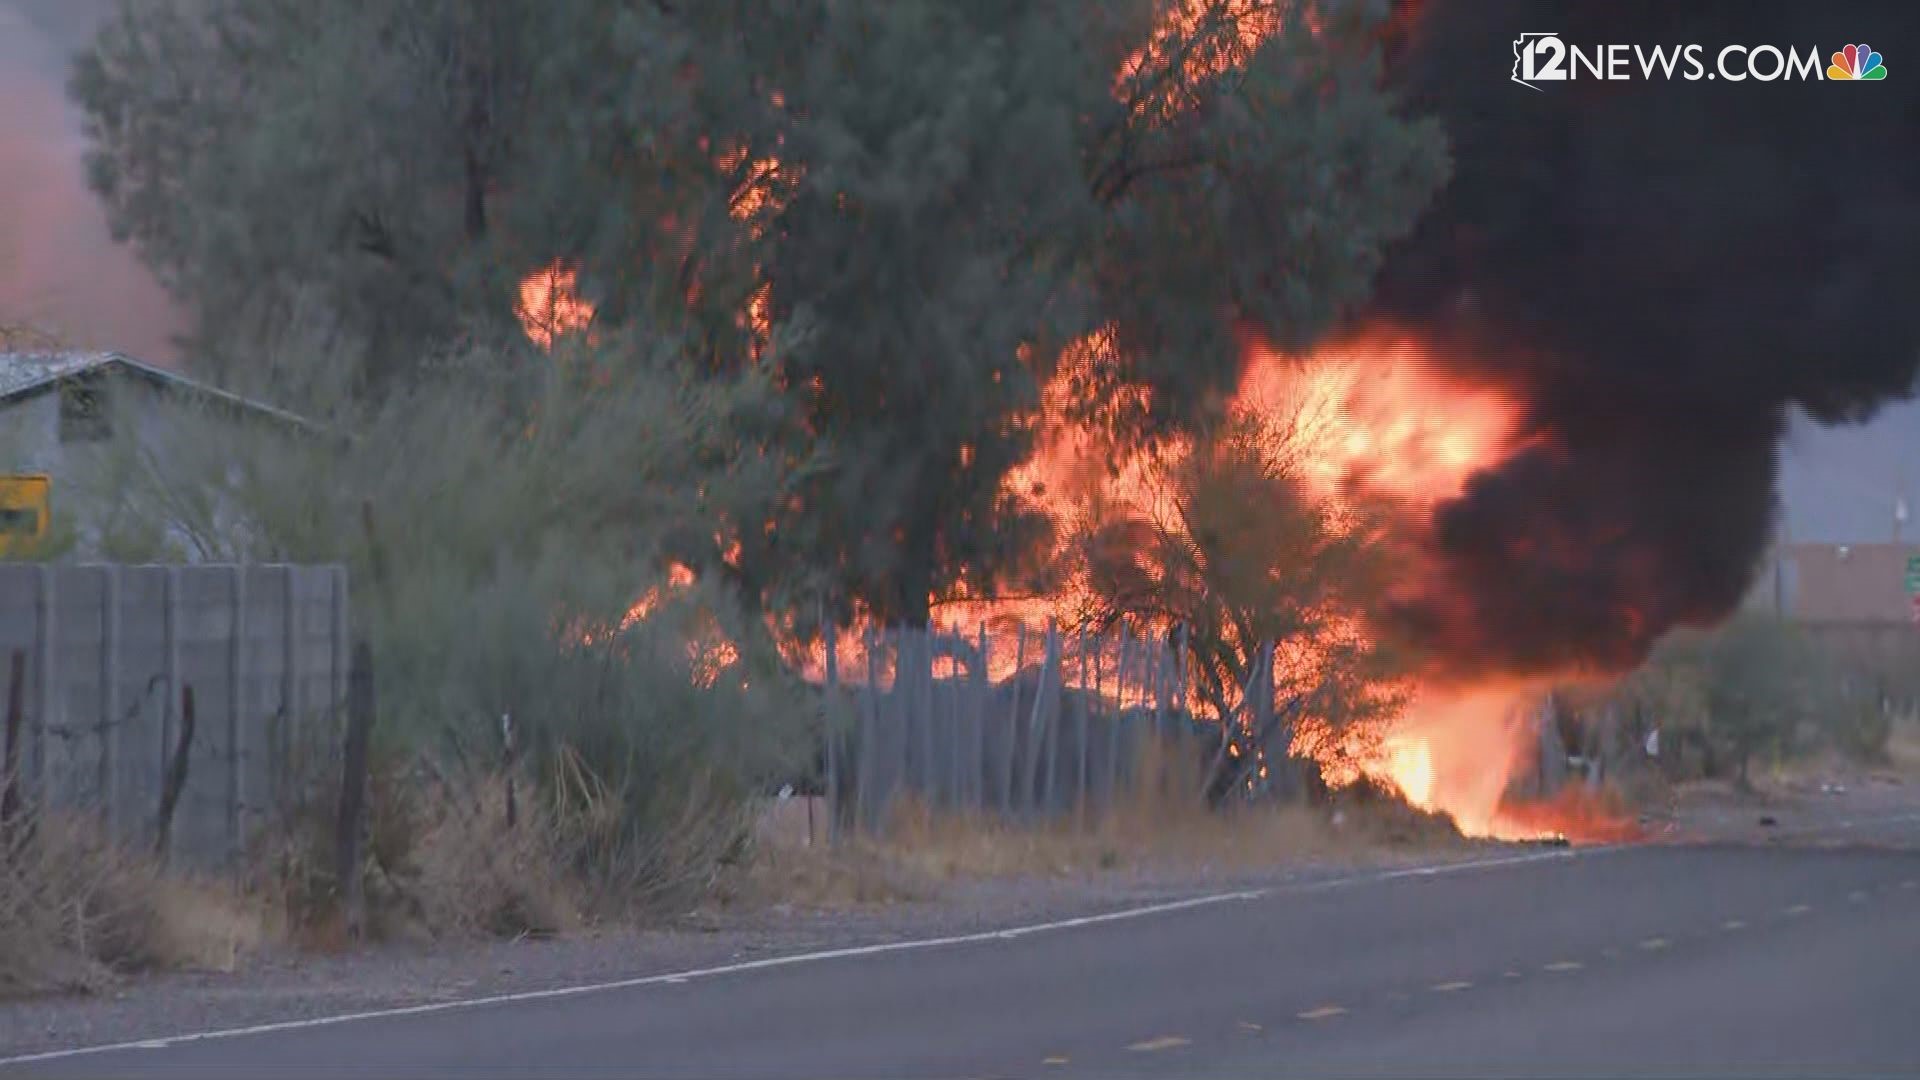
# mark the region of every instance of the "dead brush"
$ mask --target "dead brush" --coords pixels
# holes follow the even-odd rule
[[[595,909],[614,916],[642,915],[677,908],[706,896],[718,886],[725,869],[742,861],[749,849],[752,817],[750,804],[724,795],[710,772],[697,768],[675,782],[642,792],[630,773],[624,783],[612,783],[576,749],[563,744],[554,753],[547,793],[554,830],[569,867],[588,890]]]
[[[430,774],[408,815],[415,831],[400,852],[396,843],[370,845],[385,874],[386,886],[404,912],[436,936],[449,933],[505,937],[553,935],[576,926],[581,918],[580,888],[564,863],[564,835],[549,806],[540,800],[517,797],[527,786],[523,778],[511,784],[505,772]],[[516,805],[509,820],[509,790],[514,788]]]
[[[0,845],[0,997],[50,992],[94,992],[106,987],[118,974],[150,970],[230,970],[268,936],[260,908],[225,886],[162,867],[156,860],[111,842],[96,821],[80,816],[45,814],[14,819]]]

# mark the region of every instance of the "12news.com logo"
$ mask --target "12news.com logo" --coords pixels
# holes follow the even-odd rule
[[[1537,91],[1544,89],[1536,83],[1588,79],[1610,81],[1666,79],[1748,81],[1881,81],[1888,76],[1882,55],[1865,44],[1850,44],[1831,53],[1823,68],[1819,47],[1726,45],[1712,54],[1701,44],[1654,46],[1615,44],[1583,47],[1569,44],[1556,32],[1523,32],[1513,43],[1512,81]]]

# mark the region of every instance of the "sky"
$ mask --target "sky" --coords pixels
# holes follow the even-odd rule
[[[128,249],[113,242],[100,207],[85,186],[82,160],[85,144],[80,118],[64,97],[65,63],[110,5],[109,0],[0,0],[0,322],[29,322],[78,347],[115,349],[166,364],[178,361],[172,338],[182,328],[163,291]],[[1894,538],[1896,499],[1920,517],[1920,403],[1890,405],[1866,425],[1825,429],[1796,416],[1780,448],[1784,532],[1795,542],[1860,543]],[[1920,520],[1906,521],[1902,537],[1920,540]]]
[[[113,348],[165,363],[176,359],[171,340],[181,326],[164,293],[128,250],[112,241],[103,212],[84,184],[84,138],[79,117],[64,97],[66,58],[83,42],[94,18],[109,6],[101,0],[0,0],[0,323],[29,323],[78,348]]]
[[[1785,533],[1791,542],[1849,543],[1884,542],[1894,539],[1896,500],[1905,502],[1909,515],[1898,536],[1907,542],[1920,539],[1920,403],[1904,402],[1887,407],[1868,424],[1828,429],[1796,417],[1781,448],[1781,482]]]

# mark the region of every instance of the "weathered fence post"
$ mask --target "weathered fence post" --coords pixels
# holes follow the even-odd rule
[[[1154,739],[1164,735],[1167,724],[1167,643],[1164,636],[1158,636],[1152,643],[1154,677]]]
[[[36,796],[43,807],[52,804],[51,776],[52,756],[51,739],[57,713],[60,707],[57,637],[57,567],[47,564],[40,567],[37,595],[37,663],[38,673],[32,735],[35,751]]]
[[[16,649],[11,652],[4,724],[4,747],[0,751],[0,850],[10,851],[13,825],[20,812],[19,774],[21,731],[23,716],[26,673],[25,651]]]
[[[1130,632],[1123,627],[1116,678],[1116,703],[1109,726],[1104,796],[1110,808],[1118,804],[1119,759],[1122,742],[1121,733],[1127,714],[1126,679],[1133,656],[1133,649]]]
[[[242,733],[244,729],[242,719],[246,706],[245,686],[248,678],[246,645],[247,625],[246,566],[240,563],[232,568],[232,580],[229,655],[229,678],[226,722],[227,758],[227,824],[230,859],[237,867],[244,842],[242,809],[245,797],[245,770]]]
[[[913,722],[915,711],[913,699],[917,697],[918,689],[911,632],[902,626],[887,630],[884,636],[892,639],[892,654],[895,672],[888,700],[890,721],[884,730],[890,746],[890,758],[894,766],[886,784],[887,797],[881,808],[879,824],[883,824],[893,802],[903,790],[910,789],[914,781],[913,770],[918,734]]]
[[[854,791],[856,825],[863,830],[871,828],[870,812],[877,765],[877,729],[879,725],[880,702],[878,684],[875,634],[870,626],[863,630],[862,641],[866,664],[865,699],[860,710],[859,754],[856,764]]]
[[[1043,725],[1042,739],[1044,750],[1039,762],[1042,772],[1042,797],[1039,811],[1050,814],[1054,811],[1058,768],[1058,748],[1061,704],[1064,694],[1064,656],[1056,622],[1050,616],[1047,631],[1046,658],[1041,672],[1040,691],[1036,696],[1034,714],[1037,723]],[[1049,677],[1052,681],[1053,694],[1050,701],[1047,692]],[[1050,706],[1043,712],[1043,704]]]
[[[949,766],[943,771],[944,798],[949,808],[958,809],[963,805],[962,715],[961,697],[963,685],[958,676],[958,659],[963,640],[957,631],[948,636],[934,630],[937,639],[946,636],[949,661],[949,675],[945,693],[935,700],[944,700],[945,706],[941,711],[945,716],[944,733]]]
[[[162,633],[163,692],[157,736],[156,765],[160,772],[163,794],[173,751],[174,733],[181,721],[182,695],[180,638],[181,634],[180,600],[181,588],[180,567],[172,566],[165,571],[162,588],[163,598]]]
[[[823,732],[824,744],[824,806],[827,817],[826,837],[830,846],[837,841],[839,828],[839,760],[838,750],[839,734],[837,721],[840,716],[838,686],[837,635],[834,627],[826,624],[823,607],[820,622],[825,643],[825,672]]]
[[[934,717],[935,698],[933,681],[935,632],[930,624],[912,631],[918,643],[915,671],[919,704],[918,714],[920,739],[919,750],[922,756],[922,774],[921,797],[929,805],[933,804],[939,783],[938,759],[935,754],[936,747]]]
[[[180,688],[180,721],[177,745],[173,748],[163,777],[161,794],[156,816],[155,833],[155,852],[163,862],[169,857],[170,851],[172,824],[179,799],[187,779],[195,724],[195,706],[193,689],[189,684]]]
[[[1088,755],[1090,716],[1087,641],[1086,631],[1083,626],[1077,634],[1079,681],[1076,716],[1076,772],[1075,813],[1083,819],[1088,795],[1089,765]],[[1096,664],[1095,678],[1099,677]]]
[[[1010,681],[1011,709],[1004,738],[1002,777],[998,794],[1001,813],[1011,813],[1018,809],[1014,804],[1015,775],[1019,751],[1022,745],[1020,718],[1021,688],[1026,640],[1026,628],[1024,622],[1017,625],[1015,663]]]
[[[120,578],[119,567],[109,564],[102,568],[101,616],[102,634],[99,662],[100,694],[98,788],[102,802],[102,818],[109,835],[116,835],[119,821],[120,760],[122,719],[119,715],[119,657],[121,637],[119,592]]]
[[[372,652],[367,642],[359,641],[354,645],[349,676],[347,728],[343,756],[342,785],[336,828],[336,871],[347,934],[354,940],[362,935],[364,913],[361,846],[368,778],[370,734],[376,707]]]
[[[301,572],[298,567],[287,565],[284,569],[283,654],[280,718],[270,764],[271,792],[269,804],[278,812],[284,811],[294,779],[292,772],[294,749],[305,721],[300,674],[304,652],[300,629]]]

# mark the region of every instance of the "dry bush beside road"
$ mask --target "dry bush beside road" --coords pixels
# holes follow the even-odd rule
[[[260,906],[237,896],[230,887],[167,870],[148,856],[111,844],[91,821],[53,816],[36,821],[16,820],[0,857],[0,997],[52,991],[95,991],[119,973],[163,969],[231,970],[270,934]]]

